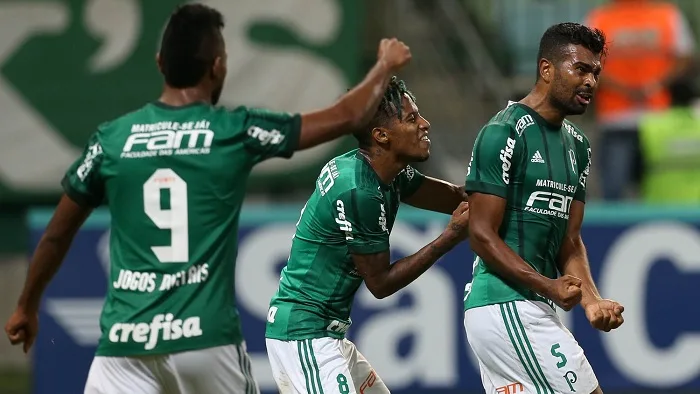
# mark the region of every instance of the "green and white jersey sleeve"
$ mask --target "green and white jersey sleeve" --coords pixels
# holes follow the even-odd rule
[[[514,181],[518,172],[518,164],[522,158],[522,146],[516,133],[510,125],[496,123],[487,125],[479,134],[475,142],[470,163],[467,171],[466,184],[466,192],[476,192],[495,195],[503,198],[507,198],[507,189]]]

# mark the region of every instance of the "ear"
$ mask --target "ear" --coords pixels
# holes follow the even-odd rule
[[[157,52],[155,57],[156,63],[158,68],[161,73],[163,72],[161,64],[161,59],[160,54],[161,53]]]
[[[546,83],[550,83],[554,78],[554,64],[548,60],[544,58],[540,60],[538,65],[540,78]]]
[[[217,79],[221,79],[225,76],[226,70],[226,61],[223,57],[219,56],[217,56],[214,61],[212,68],[212,78]]]
[[[389,142],[389,135],[387,129],[380,127],[376,127],[372,129],[371,133],[374,140],[379,144],[385,144]]]

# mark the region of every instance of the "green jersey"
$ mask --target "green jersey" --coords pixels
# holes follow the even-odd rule
[[[551,125],[533,110],[524,105],[511,102],[508,107],[498,113],[481,130],[475,142],[466,179],[467,193],[476,192],[503,197],[506,201],[505,213],[498,234],[510,248],[542,275],[553,279],[558,276],[557,257],[568,223],[570,206],[573,200],[585,202],[586,182],[590,167],[591,151],[587,137],[571,123],[566,121],[560,126]],[[465,309],[517,300],[541,300],[553,305],[550,301],[530,290],[509,282],[491,270],[478,255],[474,263],[473,281],[465,287]]]
[[[290,157],[298,145],[301,123],[300,116],[244,108],[228,110],[200,103],[174,108],[160,103],[150,103],[138,110],[101,125],[90,139],[81,157],[71,166],[62,182],[66,194],[80,205],[95,206],[107,201],[111,215],[110,238],[110,271],[107,295],[100,322],[102,334],[96,354],[106,356],[127,356],[169,353],[239,343],[243,340],[235,302],[234,278],[239,216],[248,176],[256,163],[275,156]]]
[[[330,160],[322,169],[314,191],[302,211],[293,240],[291,251],[286,267],[282,271],[279,287],[271,302],[267,320],[266,337],[281,340],[298,340],[323,337],[343,338],[351,323],[350,314],[355,294],[363,281],[356,269],[350,254],[373,254],[389,250],[389,236],[395,220],[401,198],[408,197],[417,190],[424,177],[409,165],[389,184],[383,183],[359,150],[355,150]]]

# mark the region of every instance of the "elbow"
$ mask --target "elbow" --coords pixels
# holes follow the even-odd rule
[[[485,249],[486,245],[490,244],[497,235],[494,231],[486,227],[476,225],[478,226],[470,226],[468,236],[470,246],[478,255]]]
[[[366,283],[368,289],[371,293],[376,299],[383,299],[393,294],[394,292],[389,290],[386,286]]]

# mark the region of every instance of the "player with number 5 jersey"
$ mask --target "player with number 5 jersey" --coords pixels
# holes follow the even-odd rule
[[[393,74],[411,59],[407,46],[395,39],[381,41],[377,63],[360,84],[327,108],[304,114],[291,114],[241,107],[230,109],[216,106],[226,77],[226,51],[222,34],[223,18],[219,12],[209,7],[189,4],[178,8],[171,17],[163,37],[158,63],[166,85],[160,98],[114,120],[101,124],[90,138],[82,154],[68,170],[62,182],[64,194],[36,250],[17,309],[5,328],[12,343],[24,342],[27,352],[37,332],[36,316],[42,292],[60,264],[76,232],[94,208],[106,202],[111,216],[109,288],[100,321],[102,334],[86,385],[85,393],[232,393],[253,394],[259,391],[251,373],[235,302],[234,280],[238,225],[247,180],[255,164],[274,157],[290,158],[293,153],[348,134],[370,120]]]
[[[587,183],[591,162],[591,151],[588,139],[567,117],[584,113],[595,92],[606,50],[606,41],[603,32],[575,23],[560,23],[547,28],[540,41],[537,81],[528,95],[518,102],[511,102],[482,128],[475,142],[466,178],[466,188],[472,208],[470,219],[470,246],[476,255],[472,281],[465,286],[464,305],[464,323],[468,342],[479,364],[485,393],[518,392],[544,394],[576,393],[603,394],[597,379],[581,347],[559,318],[554,305],[568,311],[580,303],[593,327],[607,332],[623,324],[623,307],[618,303],[601,297],[592,278],[585,248],[580,232],[584,215]]]

